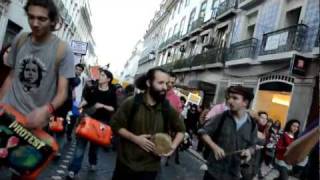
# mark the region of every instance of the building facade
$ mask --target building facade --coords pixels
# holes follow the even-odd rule
[[[138,41],[130,57],[127,61],[122,72],[121,73],[121,78],[120,78],[122,82],[133,84],[134,82],[135,75],[137,74],[139,59],[140,61],[143,45],[143,41],[139,40],[141,41]]]
[[[91,15],[90,10],[90,5],[88,0],[54,0],[59,10],[61,21],[58,26],[59,30],[55,32],[56,35],[67,42],[71,44],[72,40],[75,40],[84,42],[88,42],[88,51],[86,57],[79,57],[84,59],[84,61],[95,61],[91,59],[96,59],[95,50],[95,44],[92,35],[92,27],[90,19]],[[22,31],[31,32],[24,9],[27,0],[1,0],[0,3],[0,47],[9,44],[18,33]]]
[[[161,5],[162,19],[161,23],[151,23],[147,34],[155,33],[155,29],[160,29],[160,38],[155,38],[153,43],[159,45],[151,48],[156,58],[140,59],[138,72],[145,72],[149,67],[160,66],[176,73],[178,77],[178,86],[185,89],[196,89],[201,91],[204,105],[219,103],[224,101],[225,90],[228,86],[239,84],[251,88],[256,95],[251,107],[256,111],[262,110],[267,111],[272,119],[280,120],[283,126],[288,119],[299,119],[303,126],[307,123],[313,99],[313,92],[318,90],[315,86],[319,70],[319,0],[201,0],[197,1],[187,0],[166,0]],[[150,45],[145,43],[143,48],[148,49]],[[152,36],[145,36],[145,39],[152,38]],[[156,21],[156,16],[151,22]]]

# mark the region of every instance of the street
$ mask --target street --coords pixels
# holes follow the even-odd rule
[[[202,165],[201,156],[195,151],[192,148],[188,150],[180,153],[180,165],[175,164],[174,158],[170,158],[169,166],[165,166],[164,159],[162,162],[162,167],[158,176],[157,180],[202,180],[204,171],[200,170],[200,166]],[[75,180],[102,180],[111,179],[113,172],[115,164],[116,157],[116,153],[111,150],[107,150],[100,148],[98,154],[98,163],[96,171],[90,171],[87,157],[87,153],[86,153],[80,173],[76,176]],[[72,158],[73,153],[75,149],[75,141],[72,141],[72,143],[66,145],[63,151],[60,159],[52,161],[52,162],[40,176],[38,179],[41,180],[61,180],[66,179],[67,173],[67,168]],[[272,180],[278,176],[278,172],[274,169],[267,173],[265,180]],[[0,174],[1,180],[10,180],[10,173],[4,169],[0,169]],[[290,177],[289,180],[296,180],[296,178]],[[265,170],[265,167],[262,168]]]
[[[180,165],[176,165],[174,162],[174,158],[171,159],[168,167],[164,166],[164,162],[162,162],[162,168],[158,178],[158,180],[166,180],[170,179],[175,180],[185,180],[183,179],[192,180],[198,180],[202,179],[204,171],[201,171],[199,168],[202,163],[189,153],[185,152],[182,152],[180,158]],[[113,173],[116,157],[116,153],[112,151],[108,151],[100,148],[99,152],[97,170],[93,172],[89,170],[89,166],[87,158],[87,153],[84,159],[82,168],[80,172],[76,178],[78,180],[100,180],[111,179]],[[61,158],[57,161],[53,162],[39,178],[40,180],[52,179],[56,180],[63,179],[67,174],[67,166],[72,156],[70,155],[74,152],[75,144],[73,143],[66,146]]]

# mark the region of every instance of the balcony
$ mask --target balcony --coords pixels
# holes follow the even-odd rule
[[[194,67],[199,66],[212,67],[216,67],[216,65],[221,66],[225,59],[225,48],[215,48],[208,50],[208,51],[201,54],[195,55],[191,63],[191,66]]]
[[[231,44],[227,54],[226,61],[226,65],[228,66],[233,65],[237,65],[241,64],[250,63],[254,57],[255,56],[256,48],[257,50],[258,39],[252,38],[250,39]]]
[[[172,62],[159,66],[169,72],[173,70],[174,62]]]
[[[174,69],[179,69],[190,68],[191,66],[191,64],[193,57],[189,57],[187,58],[175,61],[173,68]]]
[[[220,20],[236,13],[237,4],[237,0],[225,0],[224,2],[220,3],[218,7],[215,16],[216,14],[216,19],[219,20]]]
[[[175,61],[161,66],[163,68],[169,71],[179,72],[186,71],[211,68],[222,67],[225,57],[225,48],[216,48],[208,51],[202,54],[200,54],[186,58]]]
[[[262,43],[260,49],[260,55],[258,58],[259,61],[264,61],[284,59],[291,58],[293,54],[299,52],[303,50],[304,44],[305,41],[308,28],[306,25],[302,24],[298,24],[293,26],[281,29],[273,32],[267,33],[263,35]]]
[[[148,58],[150,57],[148,56],[144,56],[146,57],[141,58],[138,63],[138,66],[141,66],[146,63],[152,60]]]
[[[239,0],[239,5],[237,6],[241,9],[245,9],[246,10],[258,5],[259,4],[264,0]]]
[[[160,44],[158,48],[160,51],[168,47],[169,45],[179,43],[179,41],[178,41],[180,38],[181,37],[179,32],[177,33],[165,41]]]

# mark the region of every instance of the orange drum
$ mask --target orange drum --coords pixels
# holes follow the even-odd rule
[[[62,132],[64,129],[63,123],[64,119],[60,117],[51,117],[50,119],[49,126],[49,130],[53,132]]]
[[[106,146],[111,144],[111,140],[112,134],[111,127],[96,120],[92,118],[88,117],[84,117],[79,124],[76,129],[76,135],[79,137],[81,137],[96,144]]]
[[[25,180],[35,180],[53,158],[58,149],[58,145],[54,138],[41,129],[36,129],[30,130],[23,127],[26,121],[26,117],[20,113],[10,106],[1,104],[0,107],[0,165],[6,166],[22,179]]]

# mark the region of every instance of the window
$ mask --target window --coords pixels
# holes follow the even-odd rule
[[[168,39],[172,36],[171,32],[172,34],[172,28],[170,28],[168,32],[168,36],[167,39]]]
[[[191,13],[189,18],[188,31],[192,30],[191,29],[192,24],[194,21],[195,17],[196,9],[194,8]]]
[[[191,42],[190,43],[190,56],[197,54],[196,53],[196,42],[198,41],[195,40]]]
[[[203,19],[204,21],[205,15],[207,4],[207,0],[203,1],[205,2],[202,2],[199,15],[199,19]]]
[[[181,21],[179,31],[181,36],[183,34],[183,30],[185,22],[186,17],[183,17]]]
[[[214,0],[212,3],[212,13],[211,17],[213,18],[217,16],[216,15],[219,5],[219,0]]]
[[[178,24],[175,24],[173,32],[174,35],[178,34],[178,31],[177,33],[178,29]]]
[[[257,16],[258,15],[258,11],[257,11],[253,13],[252,13],[247,16],[247,28],[246,30],[247,34],[245,35],[245,39],[248,39],[253,38],[255,28]]]
[[[286,15],[285,26],[283,27],[287,27],[291,26],[296,25],[299,23],[299,20],[301,12],[301,7],[297,8],[293,10],[287,12]]]
[[[225,26],[223,27],[219,29],[218,28],[217,38],[218,40],[216,45],[220,48],[223,47],[225,47],[227,39],[227,32],[228,26]]]
[[[173,20],[176,12],[176,8],[178,7],[175,7],[172,12],[172,18]]]
[[[184,1],[182,0],[179,2],[178,9],[178,15],[180,13],[181,7]]]
[[[185,3],[185,7],[186,7],[190,4],[190,0],[186,0]]]

